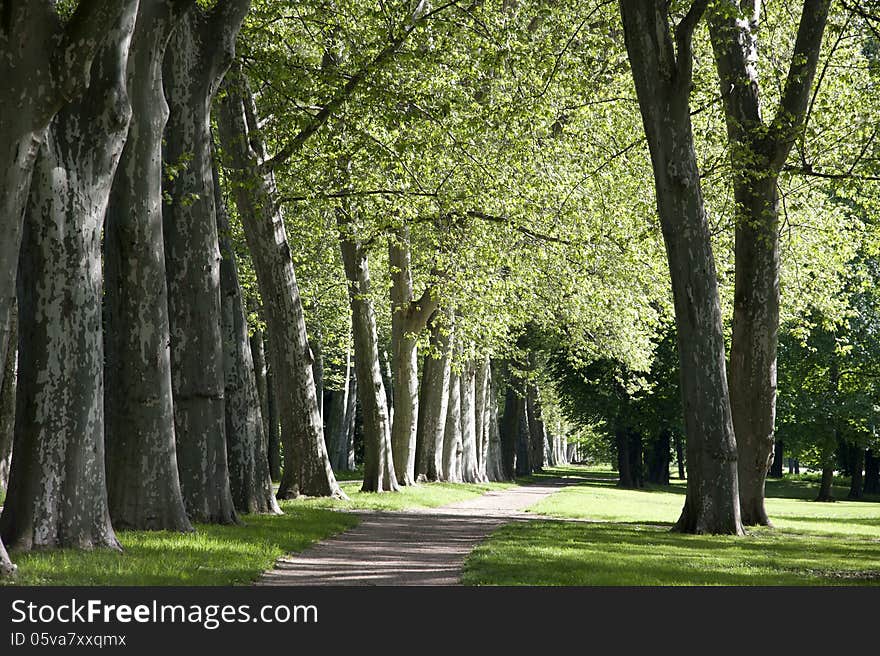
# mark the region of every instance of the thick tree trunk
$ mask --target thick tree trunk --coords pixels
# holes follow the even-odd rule
[[[531,473],[543,471],[545,462],[546,444],[547,439],[545,427],[542,417],[542,411],[537,387],[533,384],[529,384],[526,399],[526,412],[529,435],[529,461]]]
[[[462,438],[461,413],[461,374],[453,368],[450,375],[448,400],[443,442],[441,480],[445,482],[462,482],[461,468]]]
[[[62,22],[56,12],[54,2],[13,2],[9,0],[0,6],[0,80],[4,81],[0,95],[0,157],[3,167],[0,173],[0,316],[0,363],[5,362],[10,318],[16,295],[16,279],[24,216],[34,165],[47,128],[58,110],[67,103],[78,98],[89,84],[92,60],[107,37],[119,38],[118,31],[110,31],[124,16],[137,9],[137,0],[101,0],[79,3],[70,19]]]
[[[865,473],[863,489],[863,494],[880,494],[880,460],[874,454],[873,449],[868,449],[865,456]]]
[[[134,109],[130,130],[112,188],[105,226],[105,292],[104,303],[106,333],[105,397],[108,492],[111,516],[117,529],[192,531],[182,500],[175,443],[169,344],[168,309],[161,211],[163,176],[161,150],[167,107],[162,86],[161,64],[168,38],[180,16],[169,0],[142,0],[128,63],[128,92]]]
[[[779,218],[778,175],[802,125],[817,64],[830,0],[805,0],[788,79],[774,121],[767,126],[762,119],[758,73],[758,32],[761,6],[758,0],[748,3],[726,0],[710,13],[710,32],[724,103],[730,147],[736,213],[734,310],[729,372],[731,408],[738,450],[738,470],[742,520],[745,525],[770,525],[764,505],[766,476],[773,456],[777,374],[776,360],[779,322]],[[747,11],[749,20],[741,20],[741,10]]]
[[[19,366],[14,453],[9,489],[0,524],[3,539],[10,548],[24,551],[52,548],[121,548],[111,526],[104,466],[104,361],[101,304],[102,288],[100,234],[114,175],[125,140],[131,111],[126,91],[126,64],[137,8],[130,5],[93,61],[91,92],[80,101],[64,108],[52,122],[35,165],[23,234],[19,274]]]
[[[173,400],[179,477],[187,513],[195,522],[228,524],[236,521],[228,464],[224,389],[230,377],[224,375],[224,344],[221,332],[220,257],[218,242],[210,110],[215,92],[233,59],[235,39],[249,2],[240,2],[238,12],[228,12],[236,2],[222,0],[209,15],[194,6],[173,33],[163,64],[165,92],[170,111],[165,131],[163,154],[166,165],[179,167],[174,176],[166,178],[163,229],[168,296]],[[234,323],[226,327],[232,329],[242,308],[229,308],[226,318]],[[238,502],[244,502],[249,493],[240,488]],[[265,501],[258,501],[256,507],[265,508]],[[254,499],[249,499],[244,507],[250,507]]]
[[[473,361],[468,361],[463,370],[460,377],[460,421],[462,438],[462,456],[461,473],[462,481],[468,483],[476,483],[485,481],[485,477],[480,476],[478,454],[478,445],[476,429],[476,392],[475,367]]]
[[[833,464],[827,464],[823,466],[820,486],[816,501],[825,502],[834,501],[833,490],[833,486],[834,468]]]
[[[8,488],[12,448],[14,437],[16,394],[16,374],[18,343],[18,318],[17,304],[13,306],[10,318],[10,328],[8,335],[10,343],[6,349],[5,361],[0,363],[3,368],[2,381],[0,385],[0,488],[4,491]]]
[[[309,347],[302,304],[290,254],[282,213],[276,199],[277,195],[273,174],[264,174],[260,165],[266,158],[265,148],[259,138],[255,104],[240,67],[235,66],[222,86],[225,91],[218,122],[223,150],[248,246],[250,251],[265,312],[269,338],[270,367],[275,380],[284,449],[284,470],[278,493],[279,498],[291,498],[299,495],[344,497],[331,468],[325,445],[312,368],[312,355]]]
[[[664,0],[620,0],[625,39],[653,166],[658,211],[667,252],[674,301],[688,452],[688,483],[685,504],[675,529],[681,532],[743,534],[736,464],[737,458],[727,383],[723,329],[714,258],[695,154],[689,104],[692,75],[691,35],[707,2],[696,0],[676,31],[674,47]]]
[[[395,491],[399,489],[392,457],[389,409],[380,362],[375,311],[370,296],[370,278],[366,251],[355,235],[348,214],[341,210],[337,212],[341,252],[348,283],[354,341],[354,354],[356,374],[358,381],[358,399],[362,412],[365,447],[364,478],[362,490],[366,492]]]
[[[438,353],[439,357],[426,356],[423,366],[421,385],[419,394],[416,451],[416,475],[418,480],[437,481],[443,470],[443,443],[447,414],[451,373],[452,341],[452,328],[444,326],[438,314],[431,322],[430,339],[432,353]],[[451,313],[447,313],[447,317],[452,318]]]
[[[257,513],[280,514],[281,510],[276,501],[269,471],[267,438],[264,432],[253,362],[248,333],[248,324],[239,280],[238,269],[230,236],[229,220],[219,186],[219,181],[215,164],[213,176],[216,211],[216,226],[219,237],[219,249],[222,259],[219,270],[221,297],[221,330],[223,349],[225,432],[230,491],[235,510],[242,513]]]
[[[854,444],[848,445],[849,451],[849,459],[851,471],[851,484],[847,499],[862,499],[864,494],[863,485],[863,474],[866,458],[864,447]]]

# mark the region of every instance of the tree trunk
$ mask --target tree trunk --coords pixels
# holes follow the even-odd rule
[[[275,499],[268,461],[268,445],[261,414],[255,371],[248,334],[248,324],[239,280],[238,269],[230,236],[229,219],[219,186],[219,177],[214,164],[213,177],[216,211],[216,226],[219,237],[221,306],[221,329],[223,352],[225,432],[230,491],[235,510],[242,513],[282,514]]]
[[[537,387],[533,384],[529,384],[526,400],[526,411],[529,434],[529,454],[530,472],[543,472],[545,454],[546,432],[542,416],[542,412]]]
[[[13,460],[8,494],[0,523],[3,540],[13,549],[24,551],[57,548],[121,548],[111,526],[104,466],[103,348],[100,234],[114,175],[125,140],[131,111],[126,92],[126,62],[137,9],[130,5],[93,61],[93,88],[83,99],[64,108],[53,120],[35,164],[23,233],[19,273],[19,368]]]
[[[247,243],[250,251],[265,312],[269,338],[269,356],[281,423],[281,437],[284,448],[284,469],[278,493],[279,498],[291,498],[300,495],[344,497],[331,468],[325,445],[312,368],[312,355],[309,347],[303,310],[273,176],[262,171],[261,164],[266,158],[265,148],[258,135],[258,121],[254,101],[240,67],[235,65],[223,85],[225,91],[218,122],[223,150]]]
[[[731,408],[739,455],[738,469],[742,519],[744,525],[770,525],[764,505],[765,480],[773,456],[777,374],[776,360],[779,322],[779,216],[778,175],[803,124],[831,0],[805,0],[789,73],[776,115],[769,126],[762,121],[758,72],[758,33],[761,4],[756,0],[749,4],[728,0],[710,12],[710,32],[725,110],[733,179],[736,218],[735,241],[735,281],[733,322],[729,372]],[[747,12],[749,20],[741,20],[741,8]]]
[[[280,482],[282,475],[282,467],[281,438],[275,377],[270,364],[266,370],[266,400],[269,430],[267,438],[268,457],[270,476],[273,481]]]
[[[855,444],[848,445],[850,466],[851,470],[851,484],[847,499],[862,499],[864,494],[863,485],[863,471],[866,459],[865,450],[862,446]]]
[[[874,454],[873,449],[868,449],[865,456],[865,472],[863,490],[863,494],[880,494],[880,460]]]
[[[424,361],[419,395],[416,452],[416,475],[419,480],[435,481],[440,479],[443,468],[443,443],[447,414],[451,373],[452,341],[452,327],[444,326],[439,313],[431,320],[430,341],[432,353],[438,353],[439,357],[427,356]],[[446,312],[445,316],[452,320],[452,313]]]
[[[339,210],[337,214],[341,252],[349,288],[349,297],[352,315],[355,367],[358,380],[358,401],[362,410],[365,447],[364,478],[362,491],[371,492],[398,491],[399,487],[394,468],[391,445],[390,420],[386,393],[380,362],[375,311],[370,296],[370,278],[366,251],[355,234],[351,221],[346,212]]]
[[[614,433],[617,456],[618,480],[618,487],[627,488],[637,488],[631,468],[631,464],[629,440],[629,431],[623,426],[617,426]]]
[[[488,462],[490,435],[490,408],[489,397],[491,386],[491,365],[489,357],[485,355],[475,369],[475,431],[477,451],[477,466],[478,476],[481,481],[488,481]]]
[[[691,43],[692,32],[707,2],[696,0],[676,31],[677,49],[674,45],[664,0],[620,0],[625,39],[652,161],[658,209],[669,264],[675,312],[688,452],[688,480],[685,504],[674,530],[690,533],[744,534],[740,513],[736,449],[727,384],[724,337],[714,258],[695,154],[689,102],[693,65]]]
[[[686,465],[685,460],[683,438],[679,432],[676,432],[675,437],[676,460],[678,472],[678,477],[680,480],[684,480],[686,476],[685,465]]]
[[[109,36],[120,38],[117,30],[110,31],[124,16],[137,9],[137,0],[102,0],[78,3],[71,18],[60,21],[53,2],[13,2],[9,0],[0,6],[0,77],[3,81],[3,90],[0,95],[0,161],[4,163],[0,176],[0,320],[0,363],[5,363],[11,314],[16,295],[16,280],[25,209],[35,162],[50,121],[65,104],[78,98],[89,84],[93,58]]]
[[[520,434],[520,427],[525,408],[524,398],[520,396],[514,385],[513,377],[508,374],[506,383],[505,402],[500,430],[503,480],[514,480],[518,472],[517,455],[517,450]]]
[[[256,328],[249,338],[249,344],[254,370],[256,387],[259,400],[260,415],[262,420],[264,437],[269,441],[269,420],[266,365],[264,339],[262,330]],[[249,298],[248,307],[249,312],[255,312],[255,304]],[[221,263],[221,274],[222,272],[222,261]]]
[[[163,178],[161,148],[167,108],[162,85],[161,65],[167,41],[180,15],[166,0],[142,0],[128,63],[128,92],[134,109],[130,129],[112,188],[105,225],[105,276],[104,317],[106,330],[105,399],[108,493],[111,517],[117,529],[192,531],[182,500],[176,454],[171,383],[167,294],[161,211]]]
[[[825,502],[834,501],[833,490],[833,485],[834,469],[833,464],[827,464],[823,466],[820,487],[816,501]]]
[[[655,440],[651,444],[650,453],[648,457],[647,467],[648,471],[647,480],[651,483],[661,485],[669,485],[669,479],[670,451],[671,442],[670,437],[671,431],[665,427],[659,433]]]
[[[224,345],[221,327],[220,256],[218,241],[210,110],[216,90],[234,58],[234,43],[249,2],[222,0],[209,15],[197,7],[192,8],[173,33],[163,64],[165,94],[170,111],[166,126],[163,152],[165,165],[176,167],[175,175],[166,177],[163,228],[168,296],[175,431],[180,484],[189,518],[194,522],[227,524],[236,522],[228,464],[224,388],[230,377],[224,374]],[[233,329],[242,308],[229,308],[225,319],[234,322],[226,328]],[[239,503],[251,494],[240,489]],[[248,487],[253,483],[251,470],[248,481],[237,480]],[[262,500],[255,507],[268,508]]]
[[[474,363],[471,359],[466,364],[460,377],[460,421],[462,438],[462,456],[461,473],[462,481],[468,483],[484,482],[485,478],[480,476],[478,456],[478,446],[476,428],[476,382],[475,378],[476,374]]]
[[[453,368],[450,375],[447,409],[443,440],[442,463],[442,470],[440,474],[440,481],[457,483],[462,482],[461,467],[462,437],[461,414],[461,374]]]
[[[503,450],[501,438],[497,401],[497,396],[495,388],[495,375],[490,364],[487,399],[488,399],[487,430],[488,443],[487,450],[486,475],[488,480],[495,482],[506,480],[503,465]]]
[[[783,441],[779,439],[776,439],[774,447],[774,453],[773,458],[768,476],[774,478],[780,479],[783,478],[783,470],[784,448]]]
[[[353,360],[350,360],[350,368],[349,391],[345,415],[346,449],[347,463],[344,469],[348,471],[352,471],[356,469],[355,442],[356,434],[356,427],[358,411],[358,382]]]
[[[309,340],[309,346],[311,350],[313,358],[312,367],[316,396],[318,404],[318,410],[323,423],[327,423],[324,411],[324,370],[323,347],[320,335],[317,335]]]
[[[3,368],[2,381],[0,385],[0,489],[7,490],[9,481],[12,448],[14,437],[16,394],[16,374],[18,343],[18,324],[17,303],[12,308],[8,336],[10,343],[6,349],[5,361],[0,363]]]
[[[354,374],[351,353],[347,352],[346,357],[345,368],[343,378],[343,386],[341,390],[331,390],[329,397],[327,431],[330,447],[331,464],[335,471],[349,471],[349,455],[352,429],[351,422],[353,409],[350,402],[350,395],[356,393],[353,383]]]

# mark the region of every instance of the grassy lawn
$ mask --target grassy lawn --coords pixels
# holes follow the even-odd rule
[[[546,474],[569,476],[578,483],[534,505],[529,512],[562,518],[588,520],[575,522],[537,520],[504,526],[474,552],[466,563],[465,583],[472,584],[529,585],[837,585],[859,584],[880,585],[880,504],[873,502],[816,503],[810,500],[816,495],[816,482],[800,479],[768,482],[768,510],[776,529],[752,528],[746,537],[688,536],[670,533],[669,529],[679,514],[684,500],[684,482],[674,481],[672,486],[635,491],[615,488],[615,475],[610,470],[567,467]],[[845,498],[846,488],[836,488],[835,494]]]
[[[426,484],[404,489],[398,494],[366,494],[358,492],[359,482],[347,482],[342,484],[351,501],[307,499],[282,502],[283,516],[244,515],[241,526],[198,525],[196,533],[187,535],[163,532],[121,531],[117,534],[124,548],[124,553],[104,551],[85,552],[70,550],[11,555],[19,568],[17,576],[10,583],[17,585],[239,585],[253,582],[280,557],[288,553],[301,551],[312,544],[356,525],[358,521],[354,515],[337,511],[341,509],[397,510],[414,507],[433,507],[477,496],[489,489],[497,489],[503,485]]]

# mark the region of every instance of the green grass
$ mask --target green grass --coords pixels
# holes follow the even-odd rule
[[[2,582],[16,585],[116,585],[138,586],[151,585],[238,585],[252,583],[280,557],[288,553],[301,551],[312,544],[356,525],[358,517],[337,510],[398,510],[415,507],[433,507],[478,496],[487,490],[507,487],[501,484],[468,485],[435,483],[404,488],[397,494],[375,494],[359,493],[359,482],[344,482],[342,486],[351,500],[303,499],[282,502],[283,516],[250,515],[242,517],[242,524],[237,526],[198,525],[193,535],[164,532],[119,531],[117,535],[124,549],[122,553],[105,550],[91,551],[61,550],[11,555],[19,568],[16,578]]]
[[[570,467],[547,471],[546,476],[565,475],[577,483],[529,508],[529,512],[567,519],[587,520],[575,522],[538,520],[504,526],[472,553],[467,562],[464,581],[469,584],[530,585],[880,585],[880,507],[877,503],[841,501],[829,504],[810,501],[816,494],[816,483],[803,480],[768,481],[768,511],[776,529],[752,528],[746,537],[714,536],[690,536],[671,533],[669,528],[679,515],[684,499],[684,482],[674,481],[670,487],[655,487],[644,490],[623,490],[615,487],[615,474],[608,469]],[[839,488],[834,493],[845,497],[846,488]]]

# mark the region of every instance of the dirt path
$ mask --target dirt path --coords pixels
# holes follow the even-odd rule
[[[357,526],[334,537],[316,544],[303,552],[280,559],[274,569],[264,574],[257,585],[389,585],[459,585],[464,561],[468,554],[496,528],[505,523],[529,517],[523,510],[575,481],[554,478],[540,483],[491,492],[479,497],[437,508],[389,512],[356,512],[361,521]]]

